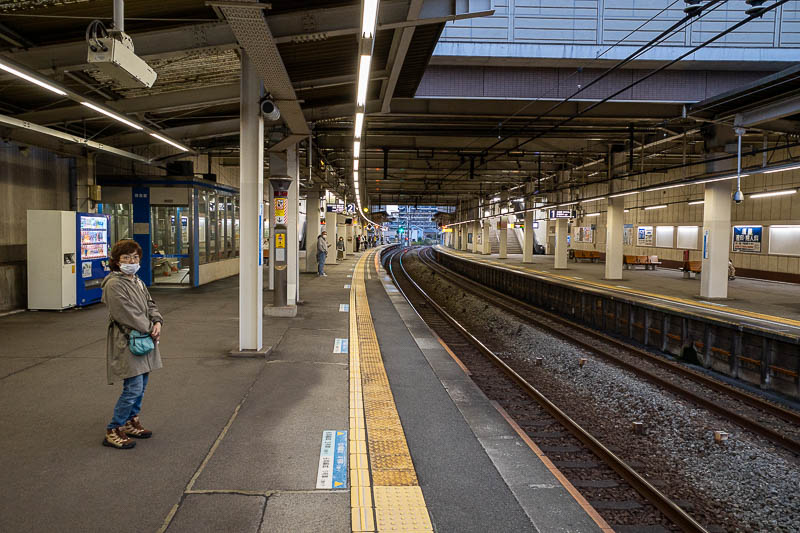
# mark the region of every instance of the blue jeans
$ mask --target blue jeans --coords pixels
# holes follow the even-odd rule
[[[112,420],[107,427],[107,429],[112,429],[120,426],[124,426],[128,420],[140,413],[143,395],[147,385],[149,377],[149,373],[145,373],[140,375],[124,379],[122,392],[115,407]]]
[[[324,272],[324,267],[327,255],[327,253],[325,252],[317,252],[318,270],[318,275],[322,275]]]

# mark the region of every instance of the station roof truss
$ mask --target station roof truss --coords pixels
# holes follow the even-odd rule
[[[448,64],[448,58],[431,58],[447,17],[482,15],[451,12],[459,4],[447,0],[381,0],[375,34],[359,171],[365,205],[409,204],[448,205],[531,186],[539,193],[567,194],[588,184],[620,180],[629,188],[640,174],[701,162],[708,154],[709,125],[747,127],[742,143],[747,149],[778,148],[799,133],[800,67],[780,71],[722,73],[711,85],[718,89],[699,94],[692,81],[707,74],[676,65],[638,92],[630,91],[583,112],[627,80],[636,78],[643,68],[625,68],[586,94],[547,111],[578,84],[589,81],[600,63],[559,67],[534,61],[528,66]],[[155,69],[159,77],[152,89],[125,88],[87,63],[85,28],[95,17],[111,25],[113,0],[0,0],[0,58],[6,57],[69,89],[182,143],[199,153],[210,153],[229,166],[238,165],[240,49],[243,43],[229,17],[231,6],[249,2],[186,0],[126,2],[125,31],[132,36],[136,52]],[[291,85],[292,105],[297,106],[312,138],[314,170],[327,186],[352,197],[353,134],[362,2],[358,0],[274,0],[261,9]],[[152,139],[69,99],[61,99],[0,71],[0,114],[147,156]],[[25,132],[0,124],[2,138],[37,144],[34,132]],[[554,89],[536,93],[525,76],[547,81]],[[454,92],[452,79],[481,80],[474,91],[465,86]],[[268,128],[292,133],[285,122],[268,124]],[[684,90],[659,97],[662,85]],[[62,141],[55,141],[57,150],[70,150]],[[428,21],[413,21],[415,12]],[[561,126],[562,119],[580,114]]]

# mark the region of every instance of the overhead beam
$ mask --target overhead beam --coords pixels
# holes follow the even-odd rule
[[[766,122],[775,121],[793,115],[800,114],[800,96],[789,97],[754,109],[736,114],[734,122],[734,126],[741,127],[749,127],[758,125]]]
[[[251,59],[254,67],[264,85],[265,90],[280,102],[278,106],[283,120],[292,133],[300,135],[309,135],[310,132],[287,71],[262,11],[245,7],[220,7],[229,23],[237,40]]]
[[[110,100],[103,103],[121,114],[132,114],[148,112],[154,113],[182,111],[202,107],[235,103],[239,101],[239,83],[210,87],[162,93],[141,97],[118,100]],[[89,118],[105,119],[82,104],[62,107],[20,114],[16,118],[44,125],[74,121]]]
[[[176,28],[131,34],[134,43],[136,54],[146,60],[170,57],[193,51],[212,49],[221,50],[235,48],[237,43],[229,25],[223,22],[181,26]],[[82,40],[77,42],[35,47],[25,50],[8,51],[3,53],[7,57],[41,73],[45,74],[62,71],[81,70],[88,68],[87,57],[87,44]]]
[[[169,128],[159,131],[159,133],[173,139],[185,141],[196,140],[212,137],[237,134],[238,136],[240,122],[238,118],[223,120]],[[149,135],[142,133],[127,133],[108,137],[100,139],[101,142],[118,146],[138,146],[151,144],[155,142]]]

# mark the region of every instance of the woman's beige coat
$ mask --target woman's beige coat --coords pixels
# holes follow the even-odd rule
[[[158,343],[155,344],[155,349],[146,355],[141,356],[133,355],[128,348],[128,340],[113,321],[119,322],[127,334],[132,329],[148,334],[156,322],[163,322],[163,319],[143,282],[137,277],[131,278],[119,272],[111,272],[102,282],[103,293],[101,301],[107,305],[109,312],[109,318],[107,338],[107,375],[109,384],[149,372],[162,367]]]

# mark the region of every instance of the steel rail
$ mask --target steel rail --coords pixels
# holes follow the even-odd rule
[[[413,280],[403,266],[402,257],[409,249],[403,249],[386,255],[390,274],[397,288],[412,307],[419,314],[409,296],[399,285],[391,261],[399,254],[398,261],[404,276],[431,307],[468,341],[493,363],[501,369],[533,399],[543,407],[569,431],[632,486],[636,491],[656,507],[668,518],[685,532],[707,533],[706,529],[675,503],[645,479],[547,398],[487,347],[441,307]]]
[[[654,364],[716,391],[725,393],[744,403],[769,413],[788,422],[800,423],[800,415],[777,406],[697,372],[592,329],[570,321],[524,302],[474,282],[419,254],[422,261],[428,266],[439,273],[446,272],[450,280],[474,293],[481,293],[489,296],[492,304],[565,339],[605,359],[703,407],[722,416],[744,428],[763,437],[795,454],[800,455],[800,442],[745,416],[725,408],[714,402],[616,356],[596,345],[569,334],[542,321],[537,315],[541,316],[594,338],[598,338],[621,349],[632,352]],[[513,301],[513,305],[506,302],[510,297]],[[527,312],[520,311],[520,307],[525,308]]]

